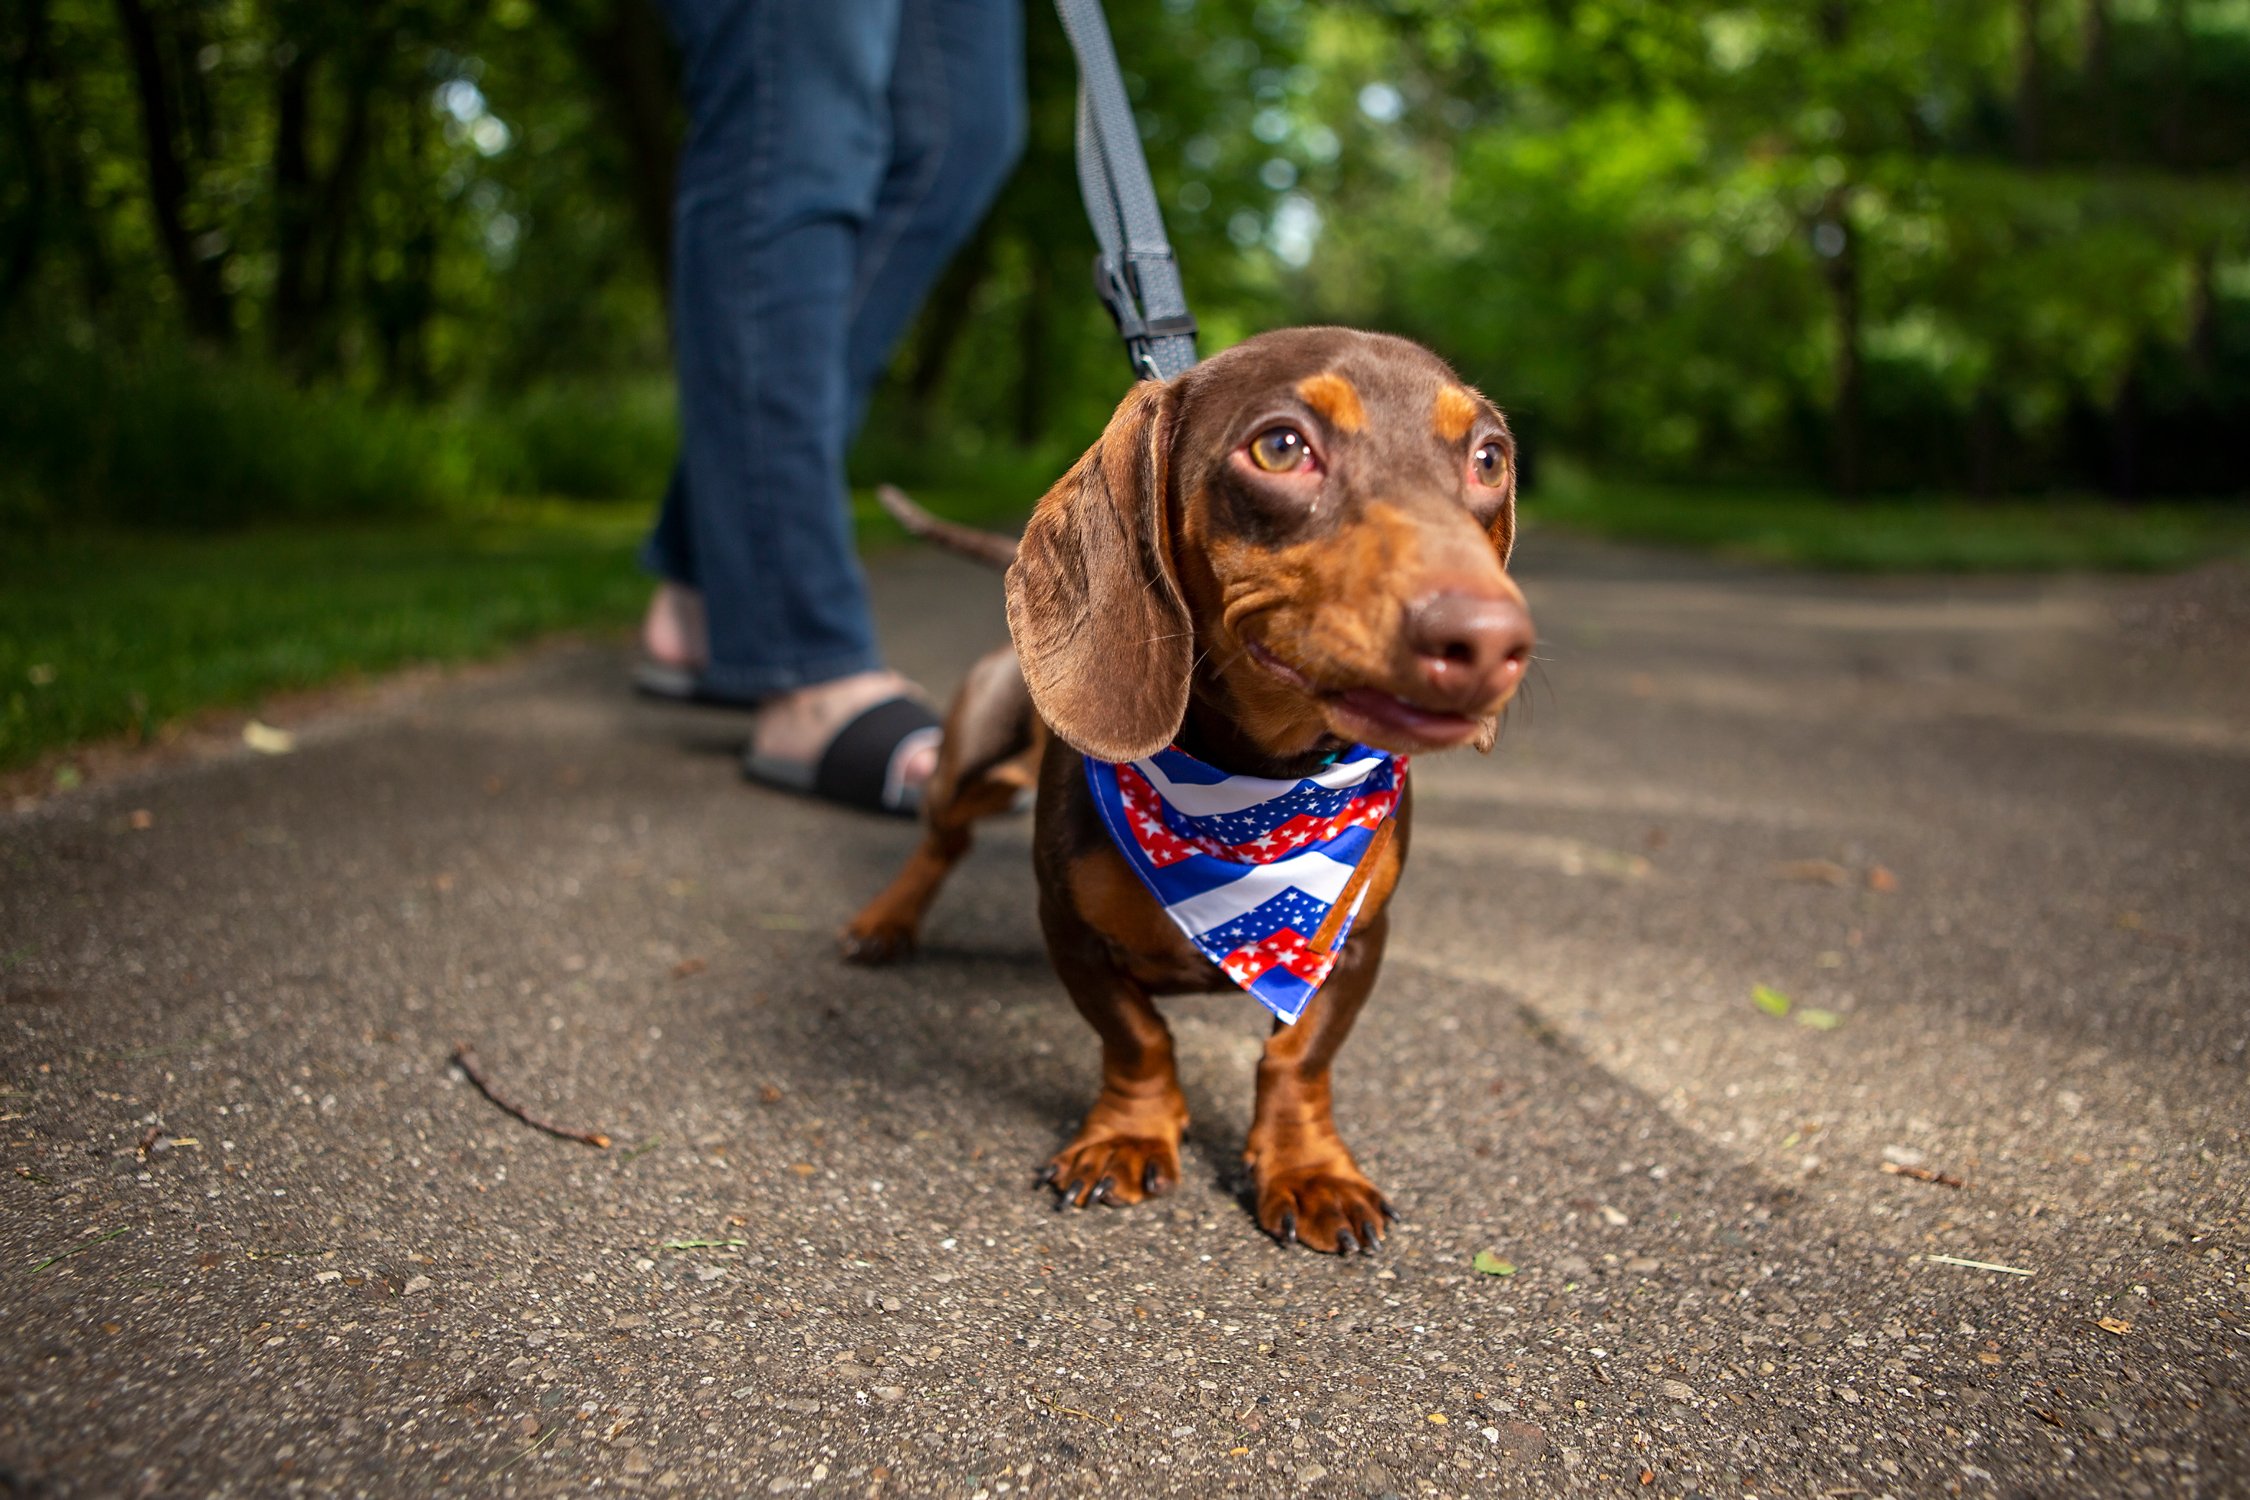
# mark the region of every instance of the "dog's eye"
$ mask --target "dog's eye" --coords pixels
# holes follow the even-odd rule
[[[1260,433],[1249,445],[1249,453],[1254,463],[1262,470],[1274,473],[1292,472],[1302,467],[1310,454],[1304,436],[1292,427],[1278,426]]]
[[[1508,461],[1505,447],[1499,441],[1488,441],[1478,447],[1472,455],[1471,470],[1479,484],[1488,488],[1496,488],[1504,483],[1508,472]]]

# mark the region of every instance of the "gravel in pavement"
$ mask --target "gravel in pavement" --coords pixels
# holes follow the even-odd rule
[[[1195,1119],[1182,1189],[1144,1208],[1057,1214],[1030,1180],[1092,1093],[1096,1053],[1040,951],[1023,820],[997,825],[941,901],[917,963],[869,973],[833,961],[830,932],[903,856],[912,830],[745,788],[733,771],[741,720],[630,702],[621,649],[570,646],[301,729],[295,753],[164,767],[0,820],[0,1494],[1496,1495],[1837,1496],[2222,1495],[2247,1491],[2244,1072],[2250,1053],[2250,672],[2238,571],[2164,583],[1837,581],[1578,545],[1533,533],[1521,571],[1544,631],[1542,679],[1494,757],[1418,761],[1417,828],[1392,962],[1340,1070],[1340,1114],[1366,1168],[1410,1216],[1379,1256],[1328,1259],[1262,1239],[1238,1196],[1259,1021],[1246,1000],[1172,1005]],[[900,665],[942,683],[1002,634],[993,580],[943,559],[906,554],[875,570]],[[463,1041],[514,1099],[550,1120],[612,1137],[607,1152],[537,1133],[492,1106],[449,1061]]]

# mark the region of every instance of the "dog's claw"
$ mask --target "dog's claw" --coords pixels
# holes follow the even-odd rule
[[[1382,1238],[1379,1228],[1372,1218],[1361,1223],[1359,1230],[1361,1241],[1362,1254],[1372,1254],[1382,1246]]]
[[[1348,1226],[1339,1226],[1337,1233],[1337,1254],[1347,1255],[1362,1248]]]
[[[1035,1178],[1034,1189],[1051,1186],[1059,1172],[1058,1166],[1052,1162],[1042,1168]]]
[[[1154,1162],[1145,1164],[1142,1175],[1142,1190],[1144,1195],[1153,1196],[1158,1192],[1159,1170]]]
[[[1294,1244],[1297,1240],[1297,1215],[1292,1211],[1285,1211],[1282,1217],[1277,1238],[1281,1244]]]
[[[1390,1221],[1402,1223],[1407,1221],[1407,1216],[1386,1199],[1379,1200],[1379,1206],[1384,1216]]]
[[[1089,1207],[1100,1204],[1116,1186],[1116,1178],[1112,1175],[1105,1175],[1092,1189],[1086,1200]]]

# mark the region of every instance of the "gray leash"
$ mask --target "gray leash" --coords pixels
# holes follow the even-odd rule
[[[1177,264],[1168,241],[1100,0],[1056,0],[1058,12],[1078,60],[1081,81],[1075,139],[1081,192],[1100,249],[1094,268],[1097,293],[1112,315],[1138,378],[1169,379],[1196,364],[1196,323],[1187,306]]]

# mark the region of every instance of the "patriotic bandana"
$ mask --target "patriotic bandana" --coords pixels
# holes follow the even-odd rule
[[[1123,856],[1198,950],[1287,1024],[1296,1021],[1332,969],[1365,894],[1367,880],[1352,877],[1387,837],[1409,759],[1356,745],[1316,775],[1293,781],[1229,775],[1172,748],[1127,764],[1085,760],[1089,783],[1108,830]]]

